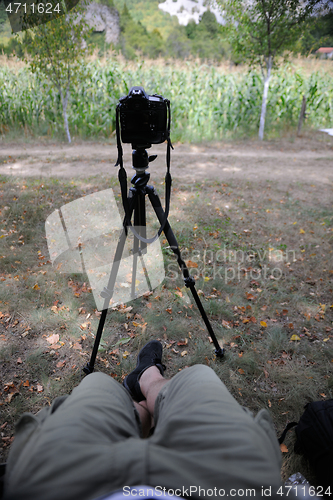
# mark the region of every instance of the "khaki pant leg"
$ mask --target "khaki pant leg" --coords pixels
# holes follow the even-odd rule
[[[264,486],[280,487],[280,469],[281,461],[278,443],[272,437],[275,430],[259,425],[249,412],[245,411],[231,395],[225,386],[212,370],[206,366],[197,365],[180,372],[164,387],[158,396],[155,408],[156,428],[149,444],[149,484],[161,485],[181,491],[184,497],[190,487],[202,489],[200,496],[208,498],[207,490],[216,488],[229,492],[232,488],[259,489]],[[272,428],[272,423],[268,415],[268,427]]]
[[[119,383],[103,373],[94,373],[87,376],[73,391],[71,395],[63,399],[53,408],[42,411],[42,417],[24,414],[17,426],[17,436],[13,443],[9,458],[5,487],[5,498],[30,500],[77,499],[83,500],[93,498],[123,486],[132,477],[135,484],[141,483],[145,473],[144,462],[135,458],[145,454],[145,442],[141,440],[136,411],[128,393]]]

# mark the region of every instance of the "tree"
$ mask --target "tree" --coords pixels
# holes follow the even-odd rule
[[[229,40],[235,53],[252,64],[260,66],[264,85],[260,120],[259,135],[260,140],[263,140],[268,92],[272,69],[277,65],[277,57],[283,55],[287,50],[291,50],[303,31],[305,24],[315,13],[317,8],[323,7],[321,0],[219,0],[219,4],[223,10],[223,15],[226,21],[226,28]]]
[[[58,90],[62,105],[64,127],[69,143],[71,142],[71,138],[69,130],[67,110],[71,86],[78,82],[82,74],[83,68],[82,61],[89,51],[84,41],[85,37],[91,30],[87,24],[84,17],[84,4],[74,8],[70,14],[64,15],[47,23],[27,31],[23,38],[19,38],[25,52],[23,58],[28,64],[32,72],[43,74]],[[26,22],[31,25],[36,24],[32,18]]]

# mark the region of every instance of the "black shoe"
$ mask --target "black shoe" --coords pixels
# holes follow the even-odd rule
[[[162,363],[162,356],[163,348],[161,343],[156,340],[152,340],[143,347],[139,353],[136,368],[124,379],[123,384],[124,386],[130,394],[133,400],[139,402],[146,399],[140,390],[139,379],[144,372],[151,366],[156,366],[159,370],[162,376],[164,375],[164,371],[166,368]]]

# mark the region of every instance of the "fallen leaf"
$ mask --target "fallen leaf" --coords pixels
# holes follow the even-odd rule
[[[264,321],[260,321],[260,325],[265,328],[267,327],[267,323]]]
[[[125,351],[123,354],[123,358],[125,359],[131,354],[127,351]]]
[[[6,402],[10,403],[11,401],[19,392],[18,391],[16,392],[12,392],[9,394],[8,395],[6,399]]]
[[[301,340],[299,336],[295,334],[293,334],[290,339],[292,341],[299,341]]]
[[[280,449],[282,453],[287,453],[288,451],[288,449],[284,443],[281,443],[280,445]]]
[[[57,343],[59,340],[59,334],[53,334],[47,338],[46,339],[47,342],[51,344],[57,344]]]
[[[26,380],[23,384],[24,387],[29,387],[30,385],[28,380]]]
[[[180,346],[184,346],[188,344],[188,339],[185,339],[185,341],[181,341],[177,342],[177,345]]]
[[[300,232],[300,234],[305,234],[305,232],[301,227]]]
[[[189,268],[198,268],[198,264],[197,263],[190,260],[186,261],[186,266]]]
[[[262,311],[266,311],[266,310],[268,306],[266,305],[264,305],[261,309]]]
[[[255,296],[254,295],[250,293],[246,293],[246,298],[249,300],[254,300],[255,298]]]
[[[321,396],[325,398],[327,397],[325,393],[320,393],[320,397]]]
[[[241,368],[239,368],[238,371],[241,375],[245,374],[245,371]]]
[[[23,363],[21,358],[19,357],[17,360],[17,364],[22,364]]]
[[[282,313],[283,315],[287,315],[288,314],[288,310],[284,309],[283,308]]]
[[[75,349],[78,350],[82,350],[82,345],[77,342],[73,345],[74,350]]]
[[[170,307],[166,309],[166,312],[169,312],[167,313],[172,314],[172,308]]]
[[[44,389],[42,385],[38,384],[37,385],[37,392],[43,392]]]
[[[58,368],[62,368],[65,364],[66,362],[64,359],[63,361],[59,361],[56,365]]]
[[[293,323],[289,323],[288,326],[292,331],[294,328],[294,327]]]
[[[57,306],[52,306],[51,309],[54,313],[58,314],[58,310]]]
[[[183,356],[187,355],[187,351],[185,350],[181,352],[181,356],[183,357]]]
[[[32,288],[32,289],[37,290],[39,290],[41,288],[37,285],[39,284],[35,284]]]

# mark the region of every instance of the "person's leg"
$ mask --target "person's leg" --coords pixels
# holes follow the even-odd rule
[[[139,381],[142,393],[146,395],[148,408],[151,412],[155,399],[155,431],[149,440],[149,484],[161,485],[171,488],[185,489],[190,487],[201,488],[205,491],[199,496],[208,497],[212,495],[206,491],[215,488],[225,490],[225,495],[233,496],[232,488],[244,488],[260,490],[261,486],[272,486],[276,488],[280,485],[280,453],[277,441],[267,429],[271,424],[268,420],[262,425],[258,425],[254,418],[239,405],[212,369],[202,365],[198,365],[182,370],[168,382],[151,368],[144,373]]]
[[[139,458],[145,456],[145,440],[140,439],[140,429],[139,420],[132,401],[126,390],[117,382],[105,374],[94,373],[87,376],[59,406],[49,411],[45,419],[41,422],[37,419],[35,427],[31,427],[32,414],[23,416],[18,427],[18,434],[13,443],[9,459],[9,464],[5,487],[6,499],[23,498],[27,500],[47,500],[62,498],[62,500],[77,498],[81,500],[93,498],[121,487],[132,479],[135,484],[140,484],[144,475],[144,461]]]
[[[142,374],[139,380],[140,387],[142,392],[146,399],[146,405],[149,412],[152,417],[154,416],[155,401],[159,393],[163,387],[168,381],[168,379],[165,379],[161,374],[159,370],[156,366],[151,366]]]
[[[143,401],[139,403],[135,401],[133,401],[135,407],[138,413],[140,419],[142,432],[141,434],[143,438],[144,438],[148,437],[151,429],[153,425],[153,416],[149,410],[148,409],[147,402]]]

